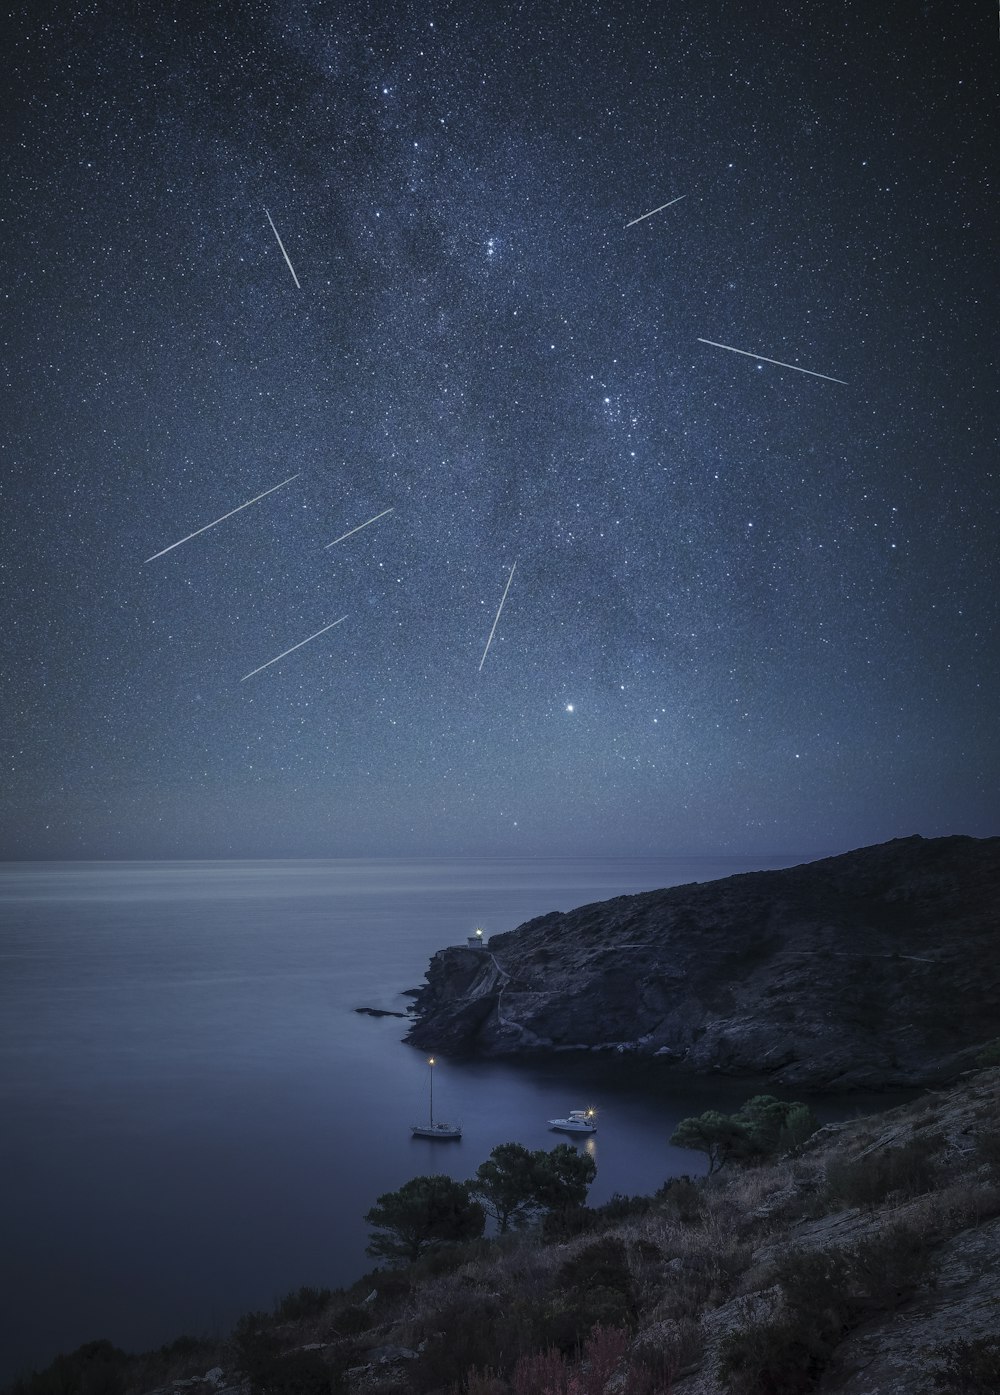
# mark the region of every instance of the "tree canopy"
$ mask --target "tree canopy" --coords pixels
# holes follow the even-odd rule
[[[670,1139],[671,1145],[702,1152],[707,1156],[710,1176],[728,1161],[744,1140],[744,1132],[733,1118],[713,1110],[700,1115],[684,1118],[678,1124]]]
[[[781,1101],[770,1095],[757,1095],[746,1101],[734,1115],[726,1115],[713,1110],[681,1120],[670,1139],[672,1145],[704,1152],[708,1159],[710,1175],[729,1162],[753,1162],[798,1148],[818,1127],[817,1121],[811,1109],[801,1102]]]
[[[545,1210],[564,1209],[583,1205],[586,1199],[587,1190],[596,1175],[596,1163],[589,1153],[577,1151],[572,1145],[563,1143],[547,1152],[539,1149],[536,1188],[537,1203]]]
[[[383,1194],[365,1216],[365,1221],[376,1229],[366,1249],[370,1255],[395,1261],[412,1261],[439,1245],[477,1238],[482,1234],[485,1224],[485,1213],[482,1206],[470,1197],[468,1185],[442,1175],[413,1177],[396,1191]]]
[[[528,1223],[538,1212],[581,1206],[586,1199],[587,1189],[596,1174],[596,1165],[589,1154],[577,1152],[571,1145],[561,1144],[550,1151],[540,1150],[531,1151],[517,1143],[506,1143],[493,1148],[489,1159],[478,1167],[475,1177],[468,1182],[469,1189],[496,1222],[500,1233]]]
[[[526,1147],[517,1143],[500,1144],[493,1149],[488,1160],[479,1165],[474,1178],[469,1183],[470,1192],[481,1202],[487,1214],[496,1221],[500,1233],[504,1233],[512,1226],[523,1225],[529,1218],[534,1206],[535,1190],[536,1158]]]

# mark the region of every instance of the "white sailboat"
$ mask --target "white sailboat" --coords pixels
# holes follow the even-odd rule
[[[427,1124],[417,1124],[412,1126],[411,1131],[414,1137],[448,1140],[459,1140],[462,1136],[462,1130],[461,1125],[442,1122],[435,1122],[433,1115],[433,1070],[435,1063],[434,1058],[429,1058],[428,1062],[429,1070],[429,1120]]]

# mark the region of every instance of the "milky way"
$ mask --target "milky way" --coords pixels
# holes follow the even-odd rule
[[[2,500],[4,855],[18,857],[299,856],[453,853],[831,851],[904,833],[998,832],[997,147],[997,17],[989,5],[745,7],[580,3],[515,7],[271,5],[149,8],[133,23],[95,9],[19,12],[8,23],[14,126],[8,144]],[[285,488],[144,566],[163,544],[294,474]],[[342,613],[350,622],[241,682],[249,667]],[[483,646],[514,559],[518,570],[481,670]],[[698,339],[756,350],[776,363],[719,352]],[[842,386],[776,364],[837,374]]]

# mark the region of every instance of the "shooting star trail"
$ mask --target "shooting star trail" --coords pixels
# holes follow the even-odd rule
[[[300,642],[243,676],[240,681],[244,681],[298,649],[328,630],[340,624],[348,617],[345,615],[325,626]]]
[[[699,337],[698,342],[713,346],[779,366],[785,367],[799,372],[844,385],[849,385],[844,381],[827,375],[769,358],[765,356],[738,349]]]
[[[493,638],[506,599],[516,566],[516,560],[513,565],[506,585],[501,600],[479,667],[479,672],[481,672]]]
[[[286,485],[299,477],[300,472],[239,506],[233,510],[183,538],[144,560],[145,564],[161,556],[206,531]]]
[[[265,206],[264,210],[292,276],[297,288],[302,289],[296,274],[278,231],[269,212]]]
[[[358,526],[350,530],[325,546],[325,548],[329,548],[333,546],[373,523],[379,519],[394,511],[394,508],[389,508]]]
[[[686,197],[686,195],[681,195],[671,200],[667,203],[637,218],[632,220],[624,225],[626,229],[660,212]]]

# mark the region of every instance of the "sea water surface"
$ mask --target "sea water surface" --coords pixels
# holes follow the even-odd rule
[[[403,1012],[433,953],[483,925],[489,935],[533,916],[617,895],[801,861],[784,859],[598,859],[0,864],[0,1381],[97,1336],[137,1351],[188,1333],[222,1336],[242,1311],[264,1308],[299,1285],[347,1285],[367,1269],[365,1213],[379,1195],[426,1171],[468,1178],[496,1144],[514,1139],[535,1149],[566,1140],[546,1127],[548,1118],[591,1103],[600,1109],[600,1133],[586,1143],[599,1165],[590,1200],[654,1190],[670,1175],[703,1171],[698,1155],[669,1147],[677,1119],[708,1107],[736,1108],[748,1091],[735,1082],[656,1082],[621,1059],[558,1057],[536,1063],[441,1060],[435,1069],[435,1114],[462,1122],[465,1137],[458,1144],[412,1139],[409,1125],[426,1117],[428,1070],[424,1055],[401,1043],[405,1021],[358,1015],[359,1005]]]

